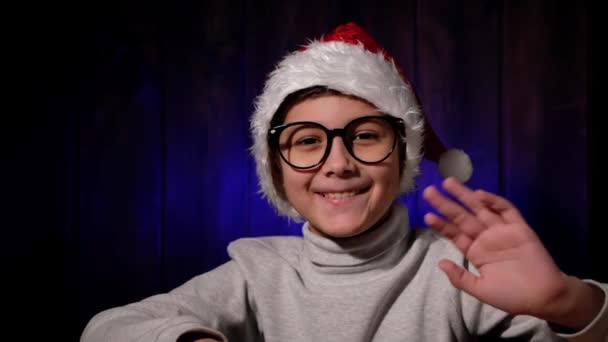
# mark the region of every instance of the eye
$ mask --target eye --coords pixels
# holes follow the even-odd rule
[[[359,132],[354,135],[353,140],[376,140],[379,138],[379,134],[378,134],[374,132]]]
[[[317,144],[321,142],[321,139],[317,137],[307,136],[309,137],[303,137],[297,140],[295,145],[310,145]]]

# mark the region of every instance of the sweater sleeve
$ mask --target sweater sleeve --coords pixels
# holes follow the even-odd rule
[[[531,316],[522,315],[514,316],[479,301],[466,293],[461,292],[461,302],[464,320],[467,327],[474,335],[488,335],[502,338],[541,342],[548,341],[591,342],[608,342],[608,285],[589,280],[584,281],[599,287],[605,293],[603,306],[597,316],[581,331],[564,333],[545,321]]]
[[[604,301],[599,313],[585,328],[577,332],[571,333],[563,333],[556,329],[557,335],[567,339],[569,342],[608,342],[608,284],[602,284],[595,281],[587,279],[583,281],[596,286],[602,290],[604,294]]]
[[[211,271],[194,278],[168,293],[156,295],[131,304],[106,310],[97,314],[88,322],[81,337],[81,342],[137,342],[142,341],[175,342],[182,335],[188,332],[201,332],[214,336],[221,341],[237,340],[246,341],[249,337],[257,335],[256,324],[249,300],[247,285],[238,266],[233,260]]]
[[[474,336],[483,336],[499,340],[508,340],[538,342],[563,342],[567,340],[555,334],[550,328],[547,322],[532,316],[520,315],[514,316],[504,311],[482,302],[462,291],[461,294],[461,307],[463,320],[470,334]]]

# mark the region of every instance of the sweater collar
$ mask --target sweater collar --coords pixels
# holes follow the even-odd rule
[[[314,269],[322,273],[357,273],[371,269],[394,264],[401,258],[402,250],[396,247],[403,241],[410,231],[407,208],[403,205],[396,203],[391,208],[389,215],[381,225],[354,237],[337,239],[333,239],[316,234],[311,231],[308,222],[304,224],[302,230],[305,243],[305,252]]]

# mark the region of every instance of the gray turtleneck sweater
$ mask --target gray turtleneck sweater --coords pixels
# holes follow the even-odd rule
[[[150,297],[139,302],[101,312],[91,319],[82,336],[81,342],[103,342],[149,341],[172,342],[187,331],[204,331],[224,341],[446,341],[471,341],[478,335],[491,335],[505,338],[516,337],[528,341],[605,341],[608,325],[608,285],[586,280],[604,290],[606,299],[600,314],[583,330],[571,335],[556,334],[545,321],[526,316],[513,317],[454,288],[437,265],[440,259],[447,257],[466,268],[472,269],[459,251],[448,241],[429,229],[408,229],[407,208],[396,203],[389,218],[380,226],[354,238],[334,240],[315,235],[303,224],[303,237],[272,237],[239,239],[229,246],[230,261],[209,272],[196,277],[169,293]]]

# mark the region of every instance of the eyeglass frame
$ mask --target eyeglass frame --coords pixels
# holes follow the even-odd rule
[[[350,155],[358,161],[364,164],[371,165],[380,163],[387,159],[392,154],[396,147],[398,140],[403,144],[405,144],[406,133],[404,120],[384,113],[380,113],[384,115],[368,115],[357,118],[350,121],[342,128],[338,128],[330,129],[317,122],[307,121],[301,121],[284,124],[271,127],[268,131],[268,141],[271,149],[277,151],[281,158],[290,166],[296,169],[305,170],[315,168],[324,163],[330,153],[334,138],[338,136],[341,137],[344,144]],[[280,150],[279,142],[279,138],[283,130],[289,127],[302,124],[308,124],[316,126],[322,129],[325,133],[328,139],[327,145],[324,153],[319,162],[311,166],[304,167],[296,166],[289,162],[283,155]],[[355,155],[352,149],[352,142],[348,143],[349,139],[346,138],[347,128],[353,124],[368,119],[380,119],[388,122],[395,134],[392,146],[389,152],[380,160],[372,162],[362,160]]]

